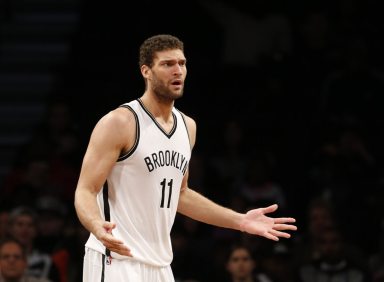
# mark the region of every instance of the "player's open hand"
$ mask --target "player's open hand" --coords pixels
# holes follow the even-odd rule
[[[271,240],[278,241],[279,237],[286,238],[290,238],[291,234],[282,231],[294,231],[298,228],[293,224],[296,220],[293,218],[288,217],[274,218],[266,216],[266,214],[276,211],[278,207],[276,204],[263,208],[254,209],[247,212],[244,216],[241,224],[240,225],[242,231],[252,234],[262,236]]]
[[[118,239],[113,236],[112,231],[116,226],[116,225],[117,224],[106,221],[104,223],[103,221],[101,228],[96,229],[98,230],[93,234],[97,237],[97,239],[101,241],[106,248],[113,252],[117,253],[121,255],[133,257],[130,250],[122,241]]]

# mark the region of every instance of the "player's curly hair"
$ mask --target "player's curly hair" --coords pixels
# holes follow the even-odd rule
[[[184,45],[182,41],[178,38],[172,35],[166,34],[160,34],[148,38],[141,44],[139,52],[139,67],[144,65],[152,67],[153,63],[154,56],[156,52],[167,50],[178,49],[182,50],[184,53]]]

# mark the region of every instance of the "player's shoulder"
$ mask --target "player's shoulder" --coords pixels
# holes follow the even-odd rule
[[[191,117],[187,115],[180,111],[179,111],[182,116],[186,126],[190,140],[191,146],[193,147],[195,143],[196,135],[196,124],[195,120]]]
[[[190,116],[181,111],[179,111],[185,122],[187,127],[190,129],[195,129],[196,127],[196,123],[194,119]]]
[[[126,107],[117,107],[106,114],[99,120],[99,124],[109,127],[111,126],[116,127],[122,127],[129,126],[133,124],[135,124],[136,120],[135,115],[133,111]]]

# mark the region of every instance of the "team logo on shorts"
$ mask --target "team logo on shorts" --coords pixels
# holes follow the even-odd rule
[[[112,257],[111,256],[107,256],[106,259],[106,263],[107,265],[111,265],[112,261]]]

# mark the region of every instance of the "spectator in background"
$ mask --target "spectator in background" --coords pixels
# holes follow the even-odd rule
[[[302,282],[325,281],[352,282],[370,282],[372,280],[364,265],[363,265],[348,255],[347,245],[345,242],[341,232],[337,227],[331,227],[324,230],[318,237],[317,247],[318,257],[299,266],[298,268],[296,281]]]
[[[256,262],[253,257],[251,250],[244,245],[236,245],[231,248],[226,264],[226,269],[230,277],[227,281],[230,282],[254,282],[261,281],[256,278],[255,272],[256,266]]]
[[[331,203],[323,198],[313,198],[308,205],[306,213],[306,221],[304,224],[304,228],[299,229],[301,230],[297,237],[295,237],[295,243],[293,251],[294,257],[294,263],[298,265],[303,263],[303,262],[315,260],[319,258],[318,250],[316,244],[319,240],[318,238],[325,230],[334,226],[337,220]]]
[[[16,207],[10,212],[9,229],[9,235],[20,242],[26,250],[27,260],[27,269],[26,271],[28,275],[38,278],[45,278],[51,280],[52,282],[56,282],[60,281],[58,269],[52,260],[51,256],[47,253],[44,253],[35,246],[35,240],[38,235],[37,226],[37,222],[38,218],[36,213],[33,209],[26,207]]]
[[[278,242],[280,243],[264,244],[256,250],[246,241],[241,242],[231,246],[225,265],[229,277],[224,281],[233,282],[288,282],[293,281],[292,278],[291,266],[290,258],[291,258],[289,249],[284,243]],[[219,281],[223,281],[222,277]]]
[[[26,251],[21,243],[14,239],[5,239],[0,241],[0,282],[56,282],[41,278],[37,278],[27,275],[27,270],[28,266],[27,262]]]
[[[54,264],[56,265],[60,275],[60,282],[67,282],[68,280],[67,276],[69,269],[68,265],[70,260],[69,240],[71,239],[67,233],[66,227],[68,212],[67,206],[64,204],[62,200],[57,197],[49,196],[43,196],[38,199],[36,205],[36,209],[39,219],[37,223],[37,229],[39,236],[36,237],[35,244],[36,248],[45,253],[49,254]]]
[[[292,270],[293,266],[292,261],[292,254],[290,249],[288,245],[282,242],[279,242],[275,244],[269,244],[268,248],[264,248],[264,252],[260,256],[260,266],[261,272],[259,276],[261,282],[296,282],[293,277],[294,273]]]

